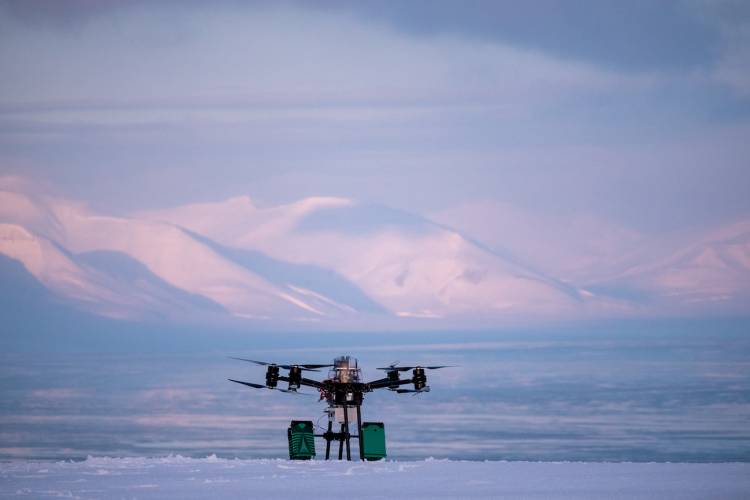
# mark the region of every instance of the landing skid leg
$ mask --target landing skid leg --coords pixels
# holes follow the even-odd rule
[[[346,453],[347,461],[351,461],[350,440],[349,426],[348,413],[348,407],[344,405],[344,438],[346,442]]]
[[[339,438],[338,460],[342,460],[343,456],[343,439]],[[340,430],[343,437],[344,433],[344,426],[345,425],[341,424],[341,428]]]
[[[327,429],[327,433],[328,435],[326,438],[326,455],[324,459],[329,460],[330,456],[331,440],[330,435],[332,431],[332,420],[329,418]]]

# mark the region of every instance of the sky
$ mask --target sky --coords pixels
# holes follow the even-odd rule
[[[639,232],[677,231],[738,221],[750,214],[748,157],[750,152],[750,5],[740,1],[532,1],[237,2],[5,1],[0,7],[0,174],[26,176],[104,211],[124,213],[247,194],[259,205],[272,205],[311,196],[345,196],[422,214],[438,213],[471,203],[491,202],[539,214],[574,217],[591,214]]]

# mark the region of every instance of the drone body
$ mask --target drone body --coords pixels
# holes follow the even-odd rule
[[[266,388],[294,394],[302,386],[316,388],[320,393],[320,400],[327,401],[328,426],[326,432],[317,436],[326,439],[326,461],[330,458],[331,441],[339,441],[338,459],[342,459],[345,445],[347,460],[351,460],[350,437],[358,438],[360,460],[365,460],[361,412],[361,408],[365,393],[380,389],[387,389],[400,394],[407,393],[417,394],[429,391],[425,370],[443,368],[447,366],[415,366],[411,367],[391,365],[380,369],[386,372],[386,377],[369,382],[364,382],[357,360],[349,356],[342,356],[334,359],[333,364],[297,364],[285,365],[240,358],[232,358],[267,366],[265,385],[231,379],[230,381],[254,388]],[[321,381],[310,379],[303,376],[304,371],[316,372],[325,367],[330,368],[328,378]],[[400,379],[400,373],[412,370],[412,377],[408,379]],[[350,425],[356,420],[357,433],[354,437],[350,432]],[[333,432],[334,421],[340,424],[340,431]],[[280,369],[288,370],[288,376],[280,375]],[[279,387],[279,382],[287,382],[287,388]],[[401,388],[408,384],[413,384],[413,389]]]

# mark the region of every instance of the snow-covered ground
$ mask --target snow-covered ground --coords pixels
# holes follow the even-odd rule
[[[178,456],[162,458],[89,458],[82,462],[44,462],[14,461],[0,464],[0,498],[49,498],[54,497],[88,499],[151,498],[167,499],[300,498],[309,499],[342,497],[363,499],[426,498],[510,498],[516,499],[557,498],[586,499],[737,499],[750,497],[750,463],[698,464],[670,463],[565,463],[543,462],[479,462],[436,460],[408,462],[294,462],[283,460],[228,460],[216,458],[193,459]]]

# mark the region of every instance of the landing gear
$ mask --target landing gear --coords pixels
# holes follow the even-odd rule
[[[326,442],[326,460],[330,459],[331,442],[338,441],[338,459],[342,461],[345,449],[346,453],[346,460],[351,462],[351,437],[357,437],[359,445],[359,453],[360,459],[363,459],[363,449],[361,428],[362,428],[360,407],[358,405],[354,407],[343,405],[328,408],[328,424],[326,433],[314,435],[324,438]],[[357,434],[353,436],[350,432],[350,411],[356,407],[356,412]],[[339,432],[332,432],[334,420],[337,420],[340,424],[340,428]]]

